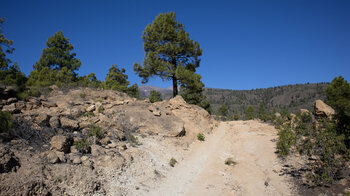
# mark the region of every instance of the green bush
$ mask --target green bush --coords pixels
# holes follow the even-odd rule
[[[245,116],[245,120],[250,120],[255,118],[255,108],[254,110],[253,106],[248,106],[246,110]]]
[[[335,122],[328,119],[320,119],[317,125],[314,123],[310,114],[304,113],[306,114],[297,114],[293,123],[292,122],[280,120],[284,118],[277,118],[281,121],[276,128],[279,128],[277,146],[278,152],[281,157],[284,157],[291,153],[294,148],[293,152],[311,157],[317,160],[310,162],[312,171],[309,175],[309,178],[317,185],[327,185],[333,182],[341,168],[344,162],[344,156],[336,158],[336,155],[345,155],[348,151],[344,143],[345,136],[337,134],[336,128],[337,126]]]
[[[337,125],[336,129],[339,134],[345,134],[346,138],[348,141],[346,142],[350,145],[350,85],[343,77],[339,76],[339,77],[334,78],[332,82],[326,87],[326,97],[327,95],[326,103],[330,105],[335,111],[336,112],[335,117],[337,121]]]
[[[103,113],[105,109],[103,108],[105,107],[101,106],[98,108],[98,112],[101,113]]]
[[[95,114],[94,113],[90,111],[91,112],[87,112],[83,114],[82,113],[82,117],[86,117],[95,116]]]
[[[169,165],[172,167],[174,167],[177,162],[177,160],[173,158],[171,158],[169,162]]]
[[[218,109],[218,114],[225,117],[228,115],[228,110],[227,106],[223,104],[224,105],[220,105],[222,106]]]
[[[235,121],[236,120],[239,120],[239,116],[236,112],[233,117]]]
[[[150,93],[149,99],[151,103],[162,101],[162,98],[161,93],[157,92],[159,91],[152,90]]]
[[[86,94],[84,93],[80,93],[80,97],[83,99],[87,98],[86,97]]]
[[[90,132],[88,134],[89,138],[91,136],[96,136],[98,138],[102,138],[102,137],[105,133],[105,131],[100,127],[96,125],[91,125],[90,128]]]
[[[225,161],[225,165],[236,165],[237,163],[236,162],[231,159],[233,158],[227,158]]]
[[[82,153],[88,153],[90,149],[90,147],[88,141],[85,139],[81,139],[83,140],[77,141],[74,142],[74,146],[76,146],[77,150]]]
[[[282,126],[282,127],[278,133],[278,139],[277,146],[278,152],[281,157],[285,157],[286,156],[290,153],[290,149],[295,143],[295,138],[296,138],[295,134],[290,128],[290,124],[289,124]]]
[[[4,133],[6,132],[8,133],[12,127],[11,113],[7,112],[0,111],[0,133]]]
[[[203,133],[198,133],[197,135],[197,139],[200,141],[204,141],[205,139],[205,137]]]

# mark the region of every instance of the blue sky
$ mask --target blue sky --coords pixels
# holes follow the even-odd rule
[[[250,89],[300,83],[329,82],[335,77],[341,75],[349,81],[350,75],[350,0],[317,0],[313,1],[303,0],[289,0],[193,1],[183,0],[174,1],[130,0],[118,1],[102,0],[66,1],[22,0],[0,0],[0,17],[5,17],[6,21],[2,28],[6,37],[13,40],[16,49],[10,57],[12,61],[17,61],[24,72],[28,75],[32,69],[33,64],[38,60],[48,38],[60,29],[75,47],[74,51],[82,62],[78,75],[86,75],[93,71],[100,80],[104,80],[110,66],[115,63],[126,69],[131,83],[140,83],[141,79],[132,71],[132,65],[136,62],[142,62],[144,56],[143,43],[141,36],[145,26],[153,21],[158,14],[171,11],[176,12],[178,21],[185,25],[185,29],[193,40],[198,41],[203,51],[201,65],[198,71],[207,87],[231,89]],[[155,78],[147,84],[166,88],[172,84]]]

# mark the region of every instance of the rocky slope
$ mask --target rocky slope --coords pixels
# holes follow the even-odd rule
[[[1,101],[1,110],[12,112],[13,127],[9,132],[1,134],[0,153],[0,195],[123,195],[130,194],[130,186],[134,190],[136,184],[143,180],[147,182],[156,175],[160,176],[171,168],[168,164],[170,154],[164,153],[169,149],[188,148],[196,138],[197,133],[201,132],[206,133],[211,131],[215,123],[207,112],[200,107],[188,104],[179,96],[170,100],[152,104],[146,100],[136,100],[116,91],[96,90],[84,88],[63,90],[52,86],[52,91],[49,95],[38,98],[31,97],[25,101],[19,101],[14,98]],[[148,159],[139,167],[132,166],[145,156],[156,156],[155,153],[159,155],[158,160]],[[141,169],[148,165],[156,165],[158,169]],[[129,177],[135,169],[134,173],[140,176]],[[147,171],[155,175],[146,175]]]

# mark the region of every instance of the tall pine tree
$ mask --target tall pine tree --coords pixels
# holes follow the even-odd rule
[[[168,12],[170,13],[159,14],[153,22],[147,25],[143,33],[142,38],[144,41],[144,50],[146,52],[142,67],[139,63],[134,64],[134,70],[139,76],[143,78],[143,83],[146,83],[150,77],[157,76],[164,80],[172,80],[173,84],[173,96],[175,97],[178,93],[178,85],[179,77],[177,74],[178,67],[183,67],[194,72],[199,65],[200,61],[199,57],[202,55],[202,50],[197,42],[191,40],[188,33],[184,30],[184,26],[175,20],[177,15],[173,12]]]
[[[42,86],[54,84],[63,85],[70,85],[77,80],[77,74],[74,72],[79,69],[81,65],[81,61],[79,59],[75,58],[76,54],[71,51],[75,48],[63,34],[62,31],[59,31],[49,38],[46,44],[47,48],[44,49],[40,58],[37,63],[33,66],[34,70],[29,75],[28,85],[37,85]]]
[[[49,38],[46,44],[47,48],[44,49],[40,58],[38,62],[34,65],[34,69],[39,70],[40,70],[45,67],[47,67],[54,70],[60,70],[65,67],[66,68],[72,72],[76,71],[80,68],[81,64],[81,62],[79,59],[75,58],[76,54],[77,53],[70,52],[74,49],[73,44],[69,43],[69,39],[65,37],[62,31],[59,31]]]

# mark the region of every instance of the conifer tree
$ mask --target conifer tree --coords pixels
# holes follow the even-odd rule
[[[134,70],[139,76],[143,78],[142,82],[146,83],[150,77],[157,76],[164,80],[172,80],[173,84],[173,96],[175,97],[178,93],[178,85],[179,77],[177,73],[178,68],[182,67],[195,72],[197,67],[199,67],[200,60],[199,58],[202,54],[202,50],[197,42],[191,40],[188,33],[184,30],[184,26],[175,20],[176,16],[175,12],[168,12],[170,13],[159,14],[151,24],[147,25],[143,33],[142,38],[144,41],[144,50],[146,52],[142,67],[139,63],[134,64]]]
[[[326,87],[326,96],[327,98],[326,102],[332,107],[333,107],[336,113],[335,116],[337,123],[337,128],[339,133],[344,134],[347,136],[347,140],[350,140],[350,84],[341,76],[334,78],[332,82]]]
[[[25,87],[25,83],[27,79],[24,74],[25,73],[21,72],[19,67],[16,62],[11,65],[12,61],[6,57],[6,54],[11,54],[14,50],[14,48],[10,46],[13,44],[13,40],[8,40],[3,33],[2,29],[2,25],[5,21],[4,18],[0,18],[0,83],[6,85],[13,85],[19,88],[16,90],[22,91]]]
[[[247,107],[245,117],[246,120],[250,120],[255,118],[255,108],[254,110],[253,105],[252,107],[251,105]]]
[[[128,79],[128,75],[125,74],[126,70],[124,68],[120,69],[119,69],[118,65],[112,65],[110,69],[104,82],[104,88],[107,89],[116,90],[118,91],[127,93],[129,96],[137,98],[139,97],[139,93],[137,84],[134,84],[129,87],[127,86],[131,83],[126,79]]]
[[[57,31],[53,36],[49,37],[49,38],[46,44],[47,48],[44,49],[40,58],[38,62],[34,65],[34,69],[39,70],[39,72],[42,68],[47,67],[53,70],[58,70],[58,71],[65,67],[73,73],[80,68],[81,64],[80,60],[76,58],[75,59],[76,53],[75,53],[70,52],[74,49],[73,44],[69,43],[69,39],[65,37],[62,31]]]
[[[162,98],[161,93],[157,92],[159,91],[152,90],[150,93],[149,99],[151,103],[162,101]]]
[[[228,109],[226,105],[225,104],[221,105],[221,106],[218,111],[218,114],[222,116],[225,116],[225,118],[228,114]]]
[[[10,54],[11,53],[13,52],[14,48],[10,46],[14,43],[13,42],[12,40],[8,40],[3,33],[2,28],[1,29],[3,22],[4,24],[5,20],[4,18],[0,18],[0,70],[2,70],[7,69],[9,65],[11,62],[11,60],[6,57],[6,53]],[[4,47],[6,48],[3,48]]]
[[[110,68],[106,78],[105,79],[105,87],[106,89],[117,90],[121,92],[125,92],[129,83],[128,79],[128,75],[125,74],[126,70],[124,68],[120,69],[119,69],[118,65],[112,65],[111,68]]]

